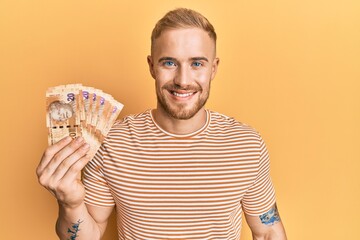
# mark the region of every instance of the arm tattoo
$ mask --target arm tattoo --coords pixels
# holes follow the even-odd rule
[[[259,216],[260,219],[263,224],[268,225],[274,225],[276,223],[281,221],[278,211],[276,203],[269,211]]]
[[[80,231],[79,226],[83,221],[82,221],[79,219],[76,223],[73,223],[72,227],[71,225],[71,230],[69,227],[68,229],[68,233],[71,233],[70,239],[68,240],[75,240],[78,236],[77,232],[78,233]]]

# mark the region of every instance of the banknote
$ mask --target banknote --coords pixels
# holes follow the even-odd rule
[[[89,104],[88,111],[86,113],[86,122],[87,126],[89,129],[90,131],[90,127],[89,126],[91,122],[93,112],[96,105],[97,95],[98,91],[96,89],[92,89],[89,96]]]
[[[75,85],[66,85],[62,87],[54,87],[49,89],[46,93],[46,121],[49,133],[48,141],[50,145],[54,144],[66,136],[76,137],[81,136],[80,120],[79,109],[79,85],[73,84]]]
[[[120,113],[123,107],[123,104],[120,103],[114,100],[113,102],[112,100],[112,109],[110,113],[110,116],[108,116],[109,121],[104,121],[104,126],[102,127],[104,131],[105,135],[107,135],[107,134]]]
[[[100,119],[98,120],[97,127],[97,131],[96,133],[98,138],[102,141],[104,140],[112,126],[114,122],[115,122],[123,107],[123,104],[122,104],[111,98],[112,99],[108,99],[106,108],[104,106],[104,110],[100,116]]]
[[[67,84],[48,88],[46,95],[46,121],[49,133],[48,138],[49,145],[53,144],[65,137],[70,136],[74,138],[82,136],[90,146],[89,154],[92,158],[100,147],[123,107],[123,104],[117,101],[110,95],[98,89],[77,84]]]
[[[92,118],[91,125],[94,130],[95,130],[94,133],[96,134],[102,130],[102,126],[101,123],[105,121],[110,121],[109,116],[110,118],[110,113],[113,107],[113,97],[108,94],[104,93],[100,96],[99,97],[99,101],[98,101],[95,113],[96,116]]]
[[[80,90],[82,98],[82,105],[81,116],[81,120],[85,125],[86,121],[86,118],[90,108],[90,103],[91,101],[90,96],[91,94],[94,90],[94,88],[90,87],[82,86]]]

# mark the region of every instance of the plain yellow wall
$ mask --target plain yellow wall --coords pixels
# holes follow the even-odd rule
[[[110,94],[126,106],[120,116],[155,107],[154,82],[148,73],[146,57],[149,52],[151,31],[156,21],[168,11],[176,7],[188,7],[200,11],[214,24],[218,34],[218,54],[221,60],[219,71],[212,85],[212,91],[207,107],[234,117],[253,126],[261,132],[268,145],[272,161],[271,173],[277,192],[277,202],[290,240],[327,239],[359,239],[360,191],[360,93],[360,2],[356,0],[297,0],[221,1],[92,1],[0,0],[0,50],[1,112],[0,123],[1,131],[0,187],[0,238],[9,240],[28,239],[46,240],[57,239],[54,230],[57,211],[57,204],[51,195],[37,183],[35,170],[43,150],[47,145],[47,131],[45,125],[45,92],[48,87],[68,83],[80,83],[101,89]],[[115,239],[114,218],[112,217],[105,240]],[[244,227],[242,239],[251,239],[248,228]]]

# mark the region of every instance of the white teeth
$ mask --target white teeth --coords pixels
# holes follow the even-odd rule
[[[187,93],[181,94],[176,92],[172,92],[173,94],[174,95],[178,97],[187,97],[193,94],[194,93]]]

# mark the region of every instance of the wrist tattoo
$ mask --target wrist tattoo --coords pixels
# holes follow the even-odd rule
[[[78,233],[80,230],[79,225],[80,227],[80,224],[84,221],[81,221],[80,218],[77,222],[72,224],[71,229],[69,227],[67,232],[72,234],[71,235],[69,239],[70,240],[76,240],[77,236],[78,238]]]
[[[269,211],[259,216],[260,219],[263,224],[268,225],[274,225],[276,223],[281,221],[277,207],[276,203]]]

